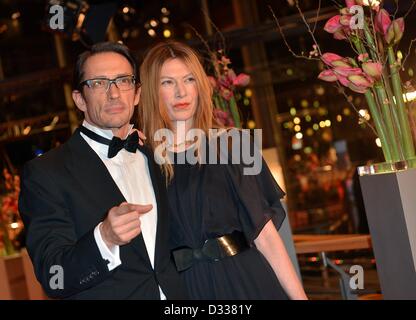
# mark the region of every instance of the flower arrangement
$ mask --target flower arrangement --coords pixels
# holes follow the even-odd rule
[[[213,94],[214,110],[214,116],[219,123],[226,126],[230,126],[241,127],[241,123],[240,116],[238,111],[236,91],[238,88],[245,87],[249,84],[250,78],[247,74],[241,73],[236,75],[234,71],[230,66],[231,62],[229,58],[225,55],[223,50],[219,50],[215,53],[211,53],[211,62],[213,66],[215,74],[215,77],[210,76],[209,78],[214,90]]]
[[[6,193],[2,195],[0,199],[1,203],[0,218],[0,242],[3,242],[3,255],[9,255],[16,252],[15,238],[17,232],[21,229],[22,225],[18,211],[18,199],[20,191],[20,176],[10,174],[8,170],[4,168],[3,175],[5,183],[4,185]]]
[[[396,18],[391,16],[388,11],[384,9],[382,1],[368,0],[345,0],[345,4],[340,8],[339,13],[328,20],[325,25],[324,30],[332,35],[335,40],[348,41],[355,53],[355,57],[346,57],[330,52],[322,53],[321,49],[315,38],[314,34],[299,6],[298,1],[294,2],[314,42],[313,49],[305,59],[317,59],[323,62],[325,70],[320,73],[318,78],[324,81],[336,83],[339,88],[347,88],[353,91],[364,95],[374,122],[374,127],[369,124],[380,140],[383,153],[386,162],[391,163],[415,158],[415,148],[410,127],[406,97],[404,93],[404,86],[400,76],[401,62],[397,57],[397,45],[403,37],[405,26],[404,17]],[[278,19],[274,16],[282,36],[284,37]]]

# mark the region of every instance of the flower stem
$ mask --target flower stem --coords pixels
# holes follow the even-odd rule
[[[397,109],[396,104],[392,90],[390,85],[389,76],[387,72],[386,68],[383,69],[382,81],[383,87],[385,90],[387,94],[390,105],[390,109],[392,113],[393,119],[393,120],[395,124],[396,133],[399,139],[398,141],[403,141],[403,133],[400,124],[399,117],[397,112],[398,108]],[[400,154],[403,158],[405,158],[403,148],[403,143],[399,143],[398,145]]]
[[[221,110],[226,111],[227,111],[228,108],[227,107],[223,97],[221,95],[218,97],[219,103],[219,107],[220,105]]]
[[[377,51],[376,47],[375,42],[368,27],[367,23],[365,23],[364,28],[364,32],[367,43],[370,50],[370,55],[372,60],[374,61],[378,61],[380,60],[377,56]]]
[[[241,127],[240,118],[236,102],[234,96],[232,96],[229,102],[230,108],[231,113],[234,121],[235,127],[239,128]]]
[[[402,160],[401,144],[396,142],[401,141],[402,136],[400,128],[400,123],[396,112],[394,106],[394,102],[388,99],[386,89],[383,85],[379,84],[375,84],[375,89],[381,108],[384,118],[387,131],[390,139],[391,145],[392,156],[394,161]],[[380,61],[380,59],[377,55],[378,52],[376,46],[375,41],[368,27],[367,23],[365,23],[364,28],[364,32],[368,48],[369,48],[370,54],[373,61]]]
[[[386,95],[382,88],[375,86],[375,90],[381,105],[381,109],[384,117],[381,116],[380,111],[377,106],[377,103],[373,94],[370,90],[366,90],[365,96],[372,116],[374,121],[377,133],[380,139],[384,156],[387,162],[397,161],[400,157],[394,137],[394,129],[390,114],[389,106],[384,104]],[[358,36],[355,36],[352,41],[359,53],[363,54],[367,53],[366,47]],[[366,36],[368,37],[367,42],[374,46],[373,39],[367,28]],[[370,54],[376,58],[374,51],[370,50]]]
[[[403,135],[402,141],[403,145],[405,159],[409,159],[415,157],[415,149],[411,133],[410,128],[406,107],[403,96],[403,93],[400,76],[393,48],[390,45],[387,50],[388,54],[388,59],[390,70],[392,84],[398,110],[398,116]]]
[[[381,117],[378,111],[375,99],[373,95],[370,90],[367,90],[364,95],[366,99],[372,116],[375,124],[376,130],[381,142],[382,148],[382,149],[386,162],[391,162],[393,161],[392,154],[390,148],[390,143],[389,143],[387,135],[385,131]]]
[[[374,87],[378,97],[385,122],[386,127],[391,148],[392,156],[392,161],[399,161],[401,158],[398,147],[395,131],[395,126],[393,120],[391,116],[390,104],[385,91],[381,84],[375,84]]]

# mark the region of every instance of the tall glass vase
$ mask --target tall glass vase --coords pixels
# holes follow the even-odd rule
[[[383,163],[359,168],[360,182],[374,253],[376,260],[377,270],[384,299],[407,299],[416,300],[416,200],[413,193],[416,188],[416,175],[415,160],[392,163]]]

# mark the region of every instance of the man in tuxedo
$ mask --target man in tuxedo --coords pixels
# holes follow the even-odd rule
[[[25,226],[27,237],[26,245],[34,266],[36,276],[49,296],[55,298],[89,299],[184,299],[186,295],[170,256],[168,244],[168,216],[165,183],[151,153],[145,146],[140,145],[138,135],[130,123],[134,108],[139,102],[140,89],[137,78],[137,67],[134,59],[126,47],[120,44],[107,42],[94,45],[90,50],[80,55],[75,65],[73,98],[77,107],[85,114],[83,123],[65,144],[27,163],[23,168],[19,207]]]

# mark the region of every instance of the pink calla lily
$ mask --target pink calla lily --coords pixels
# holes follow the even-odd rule
[[[363,87],[357,86],[352,83],[350,83],[346,86],[349,88],[353,91],[359,93],[365,93],[368,89],[368,87]]]
[[[340,83],[344,86],[348,87],[348,86],[350,83],[351,82],[347,79],[348,78],[340,75],[337,75],[337,78]]]
[[[347,77],[348,80],[356,86],[361,87],[368,87],[372,86],[373,82],[372,82],[371,78],[368,78],[363,75],[351,75]]]
[[[345,1],[347,8],[349,8],[355,5],[363,6],[364,4],[364,0],[345,0]]]
[[[342,15],[339,21],[340,24],[345,27],[349,27],[350,25],[350,24],[352,17],[351,15]]]
[[[377,13],[375,19],[375,27],[376,31],[380,33],[385,36],[387,36],[386,35],[391,24],[392,23],[391,20],[389,13],[384,9],[380,9]]]
[[[342,28],[342,24],[341,26],[340,21],[341,15],[336,15],[328,20],[325,25],[323,29],[329,33],[334,33],[338,31]]]
[[[329,33],[333,34],[333,37],[337,40],[342,40],[347,39],[347,37],[350,33],[351,31],[349,26],[351,17],[350,15],[336,15],[328,20],[323,29]]]
[[[333,71],[331,70],[323,70],[318,76],[319,79],[325,81],[329,82],[333,82],[337,81],[337,77]]]
[[[344,29],[340,29],[340,30],[334,33],[333,35],[334,39],[339,40],[343,40],[347,39],[347,37],[344,31],[342,30]]]
[[[322,61],[326,64],[330,66],[333,66],[333,62],[338,61],[342,61],[344,58],[336,54],[332,53],[324,53],[322,56]]]
[[[356,1],[354,0],[345,0],[345,1],[347,8],[349,8],[355,5],[356,5]]]
[[[375,80],[379,80],[381,78],[382,72],[382,64],[378,62],[365,62],[362,64],[362,68],[365,73],[369,76]]]
[[[220,92],[221,96],[228,101],[233,97],[233,92],[230,90],[226,88],[222,87],[221,86]]]
[[[346,67],[335,67],[333,70],[335,74],[347,77],[351,75],[358,75],[362,74],[362,70],[360,68]]]
[[[332,66],[335,67],[345,68],[349,68],[351,67],[349,63],[344,59],[343,60],[339,60],[335,61],[332,62]]]
[[[366,54],[360,54],[358,57],[358,61],[362,62],[366,62],[369,58],[369,57],[368,53],[364,53]]]
[[[248,85],[250,81],[250,76],[246,74],[242,73],[240,73],[233,81],[233,85],[238,86],[243,86],[243,87]]]
[[[402,18],[398,18],[393,21],[389,27],[386,36],[385,34],[385,39],[388,44],[389,44],[393,42],[393,44],[397,44],[401,39],[403,35],[404,31],[404,19]]]

